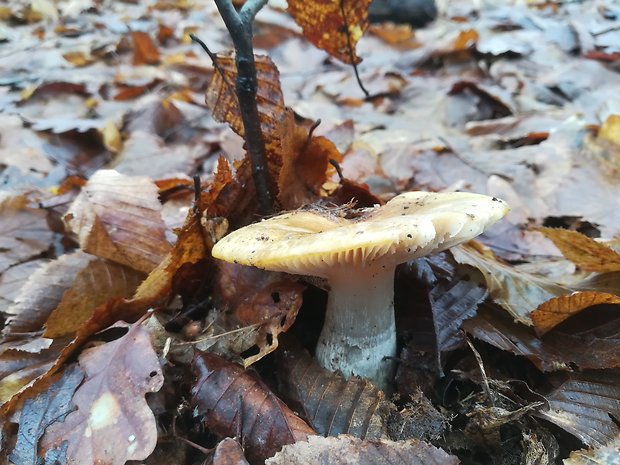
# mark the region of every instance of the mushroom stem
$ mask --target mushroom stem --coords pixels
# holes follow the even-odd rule
[[[394,362],[384,357],[394,357],[396,353],[396,334],[393,303],[394,287],[394,267],[379,263],[360,268],[341,268],[329,274],[328,279],[331,289],[328,299],[325,321],[316,349],[316,358],[323,367],[333,371],[339,371],[347,378],[355,374],[370,379],[380,389],[388,390],[393,378]]]

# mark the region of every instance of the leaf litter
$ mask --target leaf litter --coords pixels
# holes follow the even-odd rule
[[[369,23],[365,3],[310,1],[265,7],[256,17],[259,113],[268,153],[268,170],[280,210],[332,206],[345,215],[350,201],[368,207],[409,189],[474,191],[504,198],[513,208],[507,219],[480,240],[399,272],[396,312],[401,348],[396,398],[377,390],[364,380],[346,380],[315,366],[310,354],[290,349],[299,342],[312,351],[325,305],[324,283],[216,265],[209,250],[228,231],[257,220],[251,167],[237,134],[245,135],[233,87],[236,76],[229,35],[213,3],[196,6],[186,2],[120,3],[108,11],[96,2],[11,2],[0,8],[3,48],[0,112],[1,211],[0,294],[3,326],[0,347],[0,398],[10,441],[2,443],[14,463],[119,463],[159,456],[172,441],[183,464],[191,454],[210,454],[214,463],[317,463],[319,453],[337,463],[406,459],[412,463],[541,463],[617,463],[619,286],[618,270],[620,139],[617,8],[607,2],[570,2],[539,5],[508,1],[483,6],[469,2],[439,2],[439,18],[422,29]],[[158,324],[132,324],[122,337],[118,321],[135,322],[153,308]],[[190,33],[198,34],[217,55],[217,66],[191,42]],[[96,419],[97,406],[117,406]],[[186,401],[193,395],[198,411],[194,416]],[[357,87],[357,72],[369,95]],[[193,194],[192,175],[201,192]]]

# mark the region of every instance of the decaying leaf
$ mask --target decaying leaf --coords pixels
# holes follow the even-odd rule
[[[278,273],[264,271],[256,268],[222,262],[218,262],[218,271],[214,292],[214,300],[220,308],[228,309],[233,317],[231,330],[240,326],[244,327],[258,325],[254,342],[259,347],[259,353],[245,358],[244,363],[246,368],[274,350],[278,347],[278,336],[289,329],[295,319],[302,302],[302,293],[304,286]]]
[[[12,266],[0,275],[0,311],[6,312],[7,308],[13,304],[18,296],[21,289],[25,284],[30,276],[40,267],[47,262],[43,259],[38,259]]]
[[[578,331],[557,329],[540,338],[535,333],[534,329],[512,321],[496,309],[480,309],[475,317],[464,322],[463,327],[470,334],[496,347],[527,358],[543,371],[569,370],[574,366],[584,369],[620,368],[620,353],[617,349],[620,342],[620,317],[605,318],[604,314],[597,322],[595,318],[593,327],[586,326]]]
[[[42,439],[42,446],[46,451],[59,448],[64,441],[68,441],[67,464],[104,463],[122,465],[128,460],[142,460],[149,456],[155,447],[157,439],[157,431],[154,416],[144,398],[144,394],[158,391],[163,383],[163,377],[157,356],[153,350],[148,331],[138,323],[129,327],[128,333],[116,340],[84,351],[79,358],[79,364],[86,374],[85,380],[72,398],[77,410],[69,414],[63,422],[57,422],[49,427]]]
[[[617,295],[591,291],[585,291],[583,292],[578,292],[553,298],[548,301],[543,303],[530,314],[535,329],[538,335],[543,335],[570,317],[587,308],[595,305],[608,304],[620,304],[620,299]]]
[[[3,190],[0,194],[0,216],[2,220],[0,224],[0,273],[12,266],[25,261],[42,253],[50,247],[53,234],[46,222],[46,212],[41,209],[32,208],[28,206],[29,200],[23,195],[17,195]]]
[[[362,60],[356,55],[355,46],[368,27],[368,8],[371,2],[370,0],[290,0],[288,4],[288,11],[299,26],[303,29],[303,33],[307,40],[336,58],[345,63],[358,63]]]
[[[620,271],[620,254],[616,252],[612,249],[576,231],[572,231],[564,229],[544,228],[540,228],[539,231],[552,240],[566,258],[570,260],[580,268],[585,271],[606,272]]]
[[[226,438],[218,443],[213,456],[213,465],[250,465],[245,458],[243,449],[239,443],[234,439],[230,438]]]
[[[63,421],[73,409],[72,400],[74,393],[84,378],[84,374],[78,366],[74,365],[69,367],[59,376],[55,376],[45,391],[25,401],[24,405],[19,414],[19,427],[16,444],[10,455],[10,461],[16,465],[31,465],[37,463],[38,449],[38,443],[47,428],[56,422]]]
[[[322,368],[307,352],[300,350],[287,350],[281,355],[277,373],[280,385],[280,392],[290,405],[320,434],[326,436],[335,436],[341,434],[347,434],[357,438],[372,440],[387,438],[386,421],[391,409],[383,393],[372,385],[368,380],[356,377],[345,380],[341,375]]]
[[[457,457],[449,454],[442,450],[419,440],[413,439],[398,442],[386,440],[374,441],[358,439],[347,435],[336,437],[309,436],[308,440],[285,446],[283,450],[270,459],[266,461],[266,465],[303,465],[320,464],[349,465],[387,465],[399,463],[413,465],[456,465],[460,463]]]
[[[606,445],[594,448],[595,449],[583,449],[571,452],[569,459],[564,459],[563,465],[595,465],[606,464],[617,465],[620,461],[620,433],[613,441]]]
[[[81,249],[96,256],[122,264],[139,271],[148,273],[160,263],[170,248],[165,234],[166,228],[161,215],[161,204],[158,199],[157,186],[146,177],[132,177],[124,176],[112,170],[100,170],[92,176],[72,205],[65,218],[71,230],[78,235]]]
[[[475,248],[470,245],[455,246],[450,250],[457,262],[475,267],[482,273],[491,298],[509,312],[516,321],[526,325],[532,325],[530,313],[541,304],[554,297],[572,292],[569,288],[557,284],[546,278],[521,271],[500,262],[488,251],[481,253]]]
[[[155,43],[147,33],[142,31],[132,31],[131,36],[134,48],[133,61],[133,65],[154,64],[160,63],[160,54]]]
[[[620,417],[620,372],[615,369],[605,371],[589,371],[567,375],[550,395],[546,396],[549,402],[550,409],[546,411],[539,411],[536,415],[546,419],[557,425],[577,437],[590,447],[600,447],[609,443],[620,435],[620,428],[614,420]]]
[[[283,445],[303,440],[315,433],[304,421],[299,418],[285,405],[254,375],[214,354],[208,353],[196,354],[192,365],[196,380],[192,388],[192,402],[205,425],[218,436],[227,437],[240,435],[240,439],[245,445],[246,457],[251,464],[262,463],[281,449]]]

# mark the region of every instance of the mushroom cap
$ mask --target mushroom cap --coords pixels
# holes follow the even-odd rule
[[[217,242],[213,248],[212,255],[221,260],[282,272],[328,277],[338,271],[352,266],[365,267],[379,263],[393,265],[443,250],[476,237],[507,213],[509,209],[506,203],[501,200],[484,195],[458,192],[448,193],[408,192],[395,197],[384,205],[361,210],[355,218],[343,218],[327,211],[310,211],[298,210],[267,219],[236,230]]]

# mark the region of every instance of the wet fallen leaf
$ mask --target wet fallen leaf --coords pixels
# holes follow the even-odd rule
[[[237,441],[231,438],[226,438],[218,443],[213,456],[213,465],[250,465],[245,458],[243,449]]]
[[[552,240],[566,258],[570,260],[583,270],[587,271],[606,272],[620,271],[620,254],[616,252],[612,249],[576,231],[562,229],[544,228],[540,228],[539,231]]]
[[[157,46],[151,38],[146,32],[138,31],[132,31],[131,36],[134,48],[133,61],[133,65],[142,65],[146,64],[153,65],[159,63],[160,59],[160,55]]]
[[[387,465],[397,463],[406,463],[412,465],[456,465],[460,463],[458,458],[424,442],[413,439],[398,442],[386,440],[376,441],[363,440],[344,435],[325,438],[318,436],[310,436],[308,440],[285,446],[282,451],[266,461],[266,465],[312,465],[319,464],[350,465],[354,464],[365,465]]]
[[[620,434],[620,428],[614,419],[620,416],[620,374],[616,369],[606,371],[589,371],[567,375],[551,394],[547,395],[550,409],[537,412],[537,415],[557,425],[577,437],[590,447],[600,447],[606,445]]]
[[[215,434],[223,437],[240,435],[240,439],[245,445],[246,457],[251,464],[262,463],[281,449],[283,445],[306,439],[315,432],[291,411],[254,375],[214,354],[206,353],[198,353],[195,357],[192,365],[196,378],[192,388],[192,403],[202,421]]]
[[[344,63],[358,63],[362,60],[356,55],[355,46],[368,27],[368,8],[370,0],[355,1],[349,0],[332,1],[328,0],[290,0],[288,4],[288,10],[295,21],[303,30],[304,36],[312,43]]]
[[[326,436],[336,436],[340,434],[347,434],[357,438],[372,440],[378,440],[387,437],[386,422],[391,409],[382,392],[376,388],[367,380],[356,377],[345,380],[341,375],[322,368],[306,351],[298,350],[287,350],[280,356],[277,374],[279,381],[281,394],[294,409],[320,434]]]
[[[588,291],[578,292],[553,298],[537,307],[530,315],[535,329],[540,337],[570,317],[587,308],[592,306],[604,304],[620,304],[620,297],[616,295],[604,293]]]
[[[144,394],[158,391],[164,381],[157,356],[153,350],[148,333],[139,322],[129,327],[127,334],[116,340],[84,351],[79,358],[79,364],[86,374],[85,379],[72,398],[77,410],[67,415],[64,421],[55,423],[47,428],[41,443],[43,449],[48,451],[60,447],[64,441],[68,441],[67,464],[103,463],[123,465],[127,460],[143,460],[149,456],[155,447],[157,439],[157,431],[154,416],[144,398]]]
[[[9,457],[12,463],[16,465],[30,465],[37,462],[38,452],[38,443],[47,428],[54,423],[64,421],[67,415],[73,410],[72,399],[74,394],[84,377],[83,371],[75,365],[67,368],[62,374],[51,379],[50,383],[45,391],[34,397],[26,400],[23,407],[19,413],[19,428],[17,436],[17,441]]]
[[[134,269],[148,273],[160,263],[170,247],[165,234],[166,227],[161,217],[161,204],[157,197],[157,186],[146,177],[132,177],[124,176],[112,170],[100,170],[92,176],[66,215],[65,220],[73,232],[77,234],[81,249],[92,254],[127,266]]]

